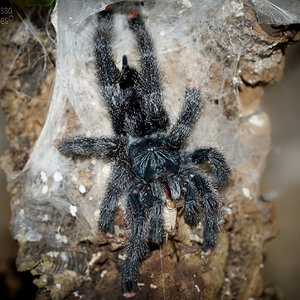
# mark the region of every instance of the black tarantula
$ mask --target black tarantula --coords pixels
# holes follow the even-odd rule
[[[139,12],[132,12],[127,15],[129,28],[135,36],[139,51],[141,70],[138,71],[128,66],[126,56],[123,56],[122,72],[115,65],[110,44],[112,37],[112,6],[99,14],[99,22],[94,41],[97,70],[97,75],[105,102],[110,114],[115,135],[111,137],[90,137],[78,136],[62,139],[58,145],[59,152],[67,156],[78,156],[96,157],[113,161],[114,165],[103,200],[100,206],[99,228],[110,238],[114,233],[114,212],[119,199],[122,195],[127,194],[126,210],[130,220],[130,234],[127,246],[125,261],[122,268],[122,291],[124,296],[128,298],[135,296],[140,265],[147,251],[148,241],[161,244],[164,232],[164,219],[163,212],[167,197],[176,202],[182,197],[184,201],[184,221],[190,225],[197,225],[201,219],[204,225],[204,235],[203,250],[207,251],[215,246],[221,214],[221,206],[215,186],[222,184],[228,180],[230,171],[222,154],[213,148],[202,148],[190,153],[182,150],[199,114],[202,104],[200,92],[195,86],[188,87],[185,92],[185,101],[180,115],[176,123],[170,127],[167,114],[162,103],[162,82],[151,39]],[[203,162],[211,166],[210,175],[200,167]]]

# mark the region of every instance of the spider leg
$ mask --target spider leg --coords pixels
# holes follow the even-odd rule
[[[122,143],[120,139],[115,138],[101,137],[92,137],[76,136],[74,137],[64,138],[58,142],[58,149],[63,155],[71,157],[80,156],[94,157],[107,158],[113,158],[117,156],[119,150]]]
[[[193,177],[192,180],[196,187],[201,197],[201,201],[203,208],[203,214],[205,218],[204,227],[204,237],[203,250],[207,251],[215,246],[219,227],[218,224],[220,220],[221,216],[220,203],[217,195],[215,191],[209,181],[204,174],[199,175],[199,173]]]
[[[150,210],[152,207],[154,203],[154,202],[158,200],[157,197],[155,197],[152,195],[151,188],[147,189],[144,193],[142,199],[141,197],[141,202],[143,206],[144,209],[146,210]]]
[[[211,165],[213,174],[217,177],[216,178],[215,183],[220,184],[228,181],[230,174],[230,169],[226,162],[224,157],[222,153],[213,148],[209,148],[205,149],[200,149],[193,152],[191,156],[193,162],[201,164],[202,163],[207,162]]]
[[[139,273],[140,262],[144,257],[147,251],[148,244],[147,243],[148,234],[147,231],[147,221],[143,210],[140,202],[140,198],[139,194],[141,191],[139,186],[132,186],[129,193],[128,202],[128,211],[131,218],[131,231],[127,247],[126,256],[127,256],[124,262],[122,270],[122,292],[124,297],[129,298],[133,297],[136,293],[137,285],[137,281]]]
[[[165,130],[168,126],[169,122],[167,114],[163,107],[162,101],[161,90],[162,85],[160,71],[156,60],[156,56],[154,52],[152,39],[147,31],[143,20],[137,11],[128,14],[128,21],[129,27],[134,34],[137,42],[140,57],[141,71],[141,75],[137,83],[140,86],[142,94],[146,95],[145,103],[144,101],[145,110],[148,114],[149,121],[156,130]]]
[[[153,182],[152,181],[151,186],[152,202],[153,204],[150,210],[149,217],[150,221],[149,228],[149,237],[152,242],[157,244],[161,243],[163,239],[164,227],[164,202],[166,201],[166,197],[165,190],[163,184],[159,181],[157,180]]]
[[[105,194],[104,198],[100,205],[100,210],[99,221],[98,225],[100,230],[104,232],[108,237],[112,237],[114,233],[114,228],[113,223],[114,213],[118,200],[125,192],[126,194],[127,187],[131,178],[131,174],[127,164],[123,163],[124,162],[120,162],[115,165],[112,171]]]
[[[112,25],[112,18],[113,14],[110,8],[98,14],[98,27],[94,38],[96,63],[97,67],[97,76],[99,83],[102,87],[102,93],[112,119],[113,129],[117,135],[125,134],[123,129],[124,125],[124,114],[122,108],[124,97],[119,82],[121,77],[121,73],[114,63],[111,46],[110,46],[113,34]]]
[[[97,31],[95,37],[95,48],[96,46],[95,52],[97,60],[98,67],[97,74],[102,85],[109,85],[117,83],[119,78],[121,74],[120,70],[116,66],[113,57],[112,50],[110,45],[112,40],[113,32],[113,24],[112,20],[113,18],[113,11],[108,9],[99,13],[98,14],[98,22]]]
[[[141,94],[137,85],[140,76],[136,70],[128,65],[127,58],[125,54],[123,57],[123,63],[122,72],[120,80],[120,86],[123,91],[124,101],[123,110],[125,117],[124,131],[133,136],[140,137],[151,134],[155,129],[152,125],[147,119],[147,112],[144,108],[144,103],[143,95]]]
[[[202,105],[202,101],[200,93],[198,89],[194,88],[187,88],[185,92],[185,100],[183,108],[177,122],[173,125],[166,138],[166,146],[173,150],[178,150],[186,140],[192,130],[192,128],[197,119],[201,109]]]
[[[180,182],[177,176],[176,175],[174,176],[169,175],[168,177],[167,175],[167,185],[170,192],[170,196],[172,200],[176,201],[180,199],[181,193]]]
[[[184,197],[185,206],[184,209],[184,218],[185,222],[191,226],[195,226],[199,223],[200,219],[201,207],[199,203],[197,193],[193,184],[189,183],[186,183],[186,187],[185,185],[186,191]]]

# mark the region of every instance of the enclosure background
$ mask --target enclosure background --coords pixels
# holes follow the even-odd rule
[[[300,241],[300,221],[299,217],[300,207],[300,134],[300,100],[300,87],[299,83],[300,73],[300,44],[291,47],[287,50],[285,74],[280,84],[266,87],[262,103],[263,109],[269,114],[271,123],[273,149],[270,155],[267,167],[262,180],[262,194],[266,199],[275,203],[278,218],[279,236],[274,240],[267,244],[266,259],[264,266],[264,278],[266,282],[270,282],[280,287],[286,300],[299,299],[300,286],[298,282],[300,275],[300,259],[299,255]],[[10,219],[9,197],[7,193],[4,172],[0,169],[0,267],[5,262],[14,260],[17,252],[17,245],[12,239],[8,228]],[[5,121],[2,110],[0,112],[0,155],[4,152],[8,144],[5,137],[4,128]],[[4,279],[0,277],[0,288]]]

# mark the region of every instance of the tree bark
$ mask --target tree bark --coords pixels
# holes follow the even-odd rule
[[[264,285],[260,272],[264,261],[264,244],[277,235],[276,215],[273,204],[261,198],[259,186],[261,177],[271,145],[270,138],[270,127],[267,114],[261,111],[260,104],[263,93],[263,86],[280,80],[284,65],[284,50],[288,44],[299,40],[300,32],[288,26],[278,30],[272,35],[267,34],[257,22],[254,12],[245,6],[243,16],[244,34],[251,38],[248,50],[239,60],[239,72],[236,79],[238,83],[238,96],[227,81],[224,85],[227,93],[222,102],[224,120],[230,120],[234,131],[232,140],[225,141],[226,147],[235,147],[233,152],[242,157],[234,167],[229,186],[223,191],[225,224],[222,228],[217,246],[209,256],[205,255],[201,249],[203,228],[201,224],[196,228],[191,228],[184,223],[183,218],[178,215],[176,233],[175,237],[164,241],[160,248],[153,248],[143,263],[141,269],[136,299],[271,299],[276,299],[276,292]],[[116,235],[108,240],[102,233],[93,231],[88,225],[78,224],[85,219],[70,213],[68,215],[46,201],[37,204],[28,190],[32,183],[27,175],[31,171],[23,169],[30,156],[44,124],[50,99],[50,92],[55,70],[55,48],[45,31],[38,29],[35,36],[31,37],[32,43],[27,43],[25,48],[20,31],[20,22],[14,22],[2,30],[1,36],[5,38],[1,53],[3,67],[9,75],[1,91],[1,105],[7,120],[6,131],[9,139],[10,147],[1,160],[1,164],[7,175],[13,217],[12,231],[20,246],[17,261],[18,271],[30,270],[34,277],[33,281],[39,288],[37,299],[122,299],[120,287],[120,267],[124,258],[124,248],[126,240],[126,228],[122,207],[118,208],[115,219]],[[47,56],[46,62],[38,62],[29,72],[27,63],[30,55],[44,51],[39,43],[42,39]],[[213,78],[211,88],[217,88],[223,79],[219,77],[221,66],[217,59],[210,69]],[[234,50],[224,34],[224,39],[218,41],[224,50],[232,54]],[[93,184],[91,171],[86,170],[82,172],[82,180],[86,180],[88,186]],[[59,244],[53,244],[47,234],[55,228],[59,228],[56,233],[56,238],[61,240]],[[29,221],[28,216],[32,216],[31,226],[36,227],[40,233],[23,231]],[[207,109],[206,120],[213,116],[214,109]],[[218,99],[210,99],[208,106],[212,107]],[[232,26],[237,26],[237,18],[229,21]],[[75,188],[68,192],[75,194]]]

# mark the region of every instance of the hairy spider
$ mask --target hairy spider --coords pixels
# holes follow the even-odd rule
[[[79,136],[64,138],[59,143],[58,148],[61,153],[67,156],[79,156],[96,157],[114,162],[112,173],[109,180],[104,198],[100,205],[99,228],[110,238],[114,233],[114,212],[119,198],[123,195],[127,195],[126,208],[130,223],[130,234],[127,246],[126,257],[122,270],[122,293],[127,298],[133,297],[136,292],[140,264],[147,252],[148,242],[162,243],[164,231],[164,206],[168,199],[175,202],[184,199],[184,221],[190,225],[197,225],[201,219],[204,225],[204,235],[203,250],[207,251],[215,246],[221,214],[221,206],[215,186],[226,182],[231,172],[222,154],[213,148],[202,148],[190,153],[182,150],[200,112],[202,101],[199,90],[194,86],[188,87],[185,92],[185,101],[180,115],[176,123],[170,127],[167,114],[162,103],[162,82],[151,39],[139,12],[132,12],[127,15],[129,27],[135,37],[139,50],[141,68],[140,72],[128,66],[127,57],[123,56],[122,72],[115,65],[110,44],[112,36],[112,6],[99,14],[98,28],[95,37],[95,52],[97,68],[97,75],[104,99],[110,114],[115,135],[111,137],[91,137]],[[205,172],[201,166],[203,162],[211,165],[210,173]]]

